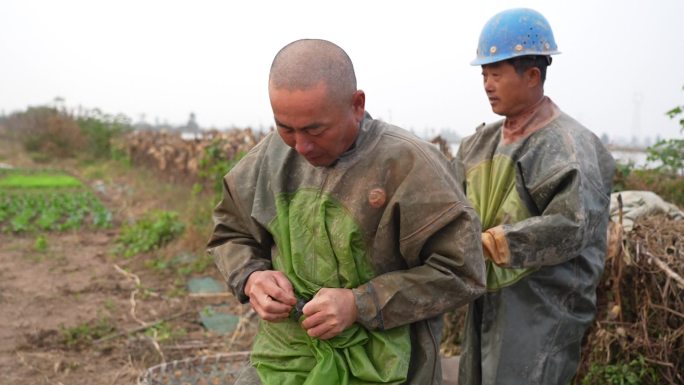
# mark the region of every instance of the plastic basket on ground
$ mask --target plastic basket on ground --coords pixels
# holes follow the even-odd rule
[[[245,351],[184,359],[163,363],[149,368],[139,377],[138,385],[232,385],[241,371],[249,362],[249,352]]]

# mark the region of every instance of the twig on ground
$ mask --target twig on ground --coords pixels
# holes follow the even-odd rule
[[[136,303],[135,296],[139,291],[140,287],[142,287],[140,278],[134,274],[121,269],[118,265],[114,264],[114,268],[120,273],[135,282],[135,289],[131,293],[130,298],[130,302],[131,306],[130,313],[131,317],[137,322],[140,323],[143,329],[148,329],[152,325],[143,321],[136,316],[135,311],[136,307]],[[162,359],[162,362],[166,362],[164,355],[159,344],[157,340],[157,333],[156,329],[152,329],[153,336],[149,337],[153,346]]]
[[[664,271],[667,276],[672,279],[684,290],[684,279],[680,276],[674,271],[659,257],[647,252],[643,253],[652,260],[660,269]]]
[[[228,348],[232,347],[236,340],[244,334],[247,325],[250,321],[252,317],[256,315],[255,309],[250,308],[245,315],[240,318],[235,330],[231,336],[231,338],[228,344]]]
[[[119,266],[115,264],[113,265],[116,270],[127,278],[135,282],[135,289],[131,292],[129,301],[131,305],[130,314],[132,318],[143,326],[147,326],[147,323],[141,320],[137,317],[135,313],[136,307],[136,302],[135,297],[138,292],[141,286],[141,282],[140,278],[136,275],[132,273],[126,271],[119,267]]]
[[[652,307],[663,310],[675,315],[684,319],[684,314],[681,313],[667,307],[656,304],[650,304]]]
[[[166,361],[165,357],[157,340],[157,334],[158,334],[156,329],[151,329],[153,335],[151,336],[146,336],[150,341],[157,352],[160,356],[163,363],[167,362]]]

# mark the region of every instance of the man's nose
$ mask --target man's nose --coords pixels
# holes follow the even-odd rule
[[[303,155],[307,154],[313,150],[313,143],[307,138],[305,134],[301,133],[295,133],[295,148],[297,152]]]
[[[484,88],[486,92],[490,92],[494,91],[494,82],[490,79],[492,78],[485,78],[484,83]]]

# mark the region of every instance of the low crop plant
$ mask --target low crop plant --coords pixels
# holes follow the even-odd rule
[[[15,233],[38,231],[61,231],[78,230],[84,227],[95,229],[108,228],[112,226],[112,215],[90,191],[81,191],[67,190],[50,192],[46,189],[33,191],[24,190],[7,192],[0,190],[0,231]]]
[[[117,244],[116,252],[126,257],[131,257],[137,254],[157,249],[165,245],[183,233],[185,226],[178,218],[178,213],[170,211],[153,211],[134,223],[122,227],[121,232],[117,240]]]
[[[36,239],[33,246],[35,251],[42,252],[46,252],[48,248],[48,243],[47,239],[44,234],[40,234]]]
[[[642,355],[639,358],[628,363],[619,363],[606,365],[592,364],[587,375],[582,381],[582,385],[642,385],[655,383],[656,379],[655,371],[647,364]]]
[[[168,342],[184,337],[187,333],[186,329],[180,328],[175,328],[168,322],[162,322],[148,328],[145,332],[145,335],[149,336],[159,342]]]
[[[76,178],[58,171],[17,169],[0,171],[0,231],[14,233],[44,231],[59,231],[78,230],[84,227],[93,229],[108,228],[112,226],[112,215],[109,211],[92,192],[85,188],[82,182]]]
[[[61,337],[60,339],[62,343],[68,347],[77,348],[87,345],[98,339],[110,334],[115,331],[115,327],[112,324],[110,318],[104,317],[95,321],[87,322],[71,327],[66,327],[62,326],[60,332]]]

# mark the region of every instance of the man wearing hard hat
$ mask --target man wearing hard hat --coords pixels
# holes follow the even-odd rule
[[[488,292],[469,306],[459,371],[459,385],[484,384],[492,385],[519,384],[568,385],[577,370],[582,339],[596,312],[596,288],[603,270],[612,176],[615,168],[614,160],[595,135],[561,110],[544,93],[544,83],[551,56],[559,53],[550,25],[540,13],[530,9],[512,9],[497,14],[485,24],[480,37],[476,59],[470,64],[481,66],[484,88],[492,110],[505,119],[478,127],[475,134],[462,141],[455,162],[459,177],[482,222],[482,240],[486,259]]]

